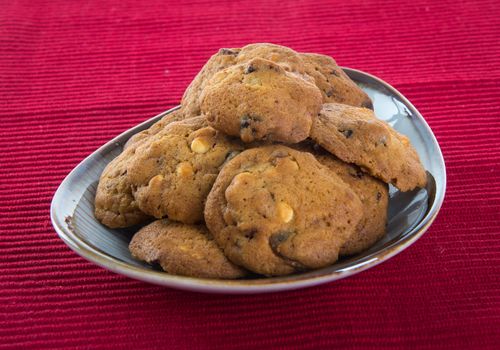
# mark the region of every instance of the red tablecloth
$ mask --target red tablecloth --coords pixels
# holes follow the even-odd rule
[[[3,1],[0,5],[0,348],[106,347],[111,348],[236,348],[299,347],[308,348],[409,347],[449,349],[464,348],[492,348],[500,346],[500,108],[500,8],[498,0],[477,2],[447,1],[359,1],[356,5],[348,1],[231,1],[223,2],[199,1]],[[429,123],[441,144],[448,169],[448,191],[441,214],[425,236],[403,253],[376,268],[344,280],[304,290],[258,296],[230,296],[197,294],[149,285],[108,272],[75,255],[56,235],[49,220],[49,203],[56,188],[69,171],[96,148],[124,130],[177,104],[183,91],[206,59],[220,47],[235,47],[262,41],[284,44],[298,50],[324,53],[334,56],[340,64],[367,71],[393,84],[417,106]]]

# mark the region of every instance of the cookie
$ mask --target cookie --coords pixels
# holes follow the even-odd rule
[[[317,160],[337,175],[354,191],[361,201],[363,208],[363,216],[356,228],[354,233],[340,249],[340,255],[343,256],[356,254],[369,248],[386,234],[388,202],[389,197],[387,184],[361,171],[359,167],[344,162],[331,155],[325,154],[316,155]]]
[[[340,249],[353,233],[362,216],[362,205],[358,197],[341,179],[319,163],[311,154],[294,150],[288,147],[275,145],[245,150],[227,163],[221,171],[207,199],[205,210],[205,219],[207,226],[226,255],[231,261],[252,271],[266,275],[284,275],[297,271],[323,267],[333,263],[338,259]]]
[[[353,163],[359,166],[365,171],[387,183],[391,183],[403,192],[426,186],[426,173],[417,153],[406,136],[400,134],[386,123],[376,118],[373,111],[365,108],[358,108],[342,104],[329,103],[323,105],[321,112],[314,120],[310,135],[312,139],[324,148],[345,162]]]
[[[122,228],[132,226],[143,222],[147,220],[148,216],[140,210],[138,205],[132,193],[132,189],[127,174],[127,167],[128,161],[133,155],[136,148],[132,146],[122,153],[106,166],[101,176],[97,187],[95,199],[95,208],[94,212],[97,219],[106,226],[112,228]]]
[[[233,279],[242,277],[246,274],[244,270],[233,264],[225,257],[222,251],[215,242],[205,226],[199,225],[188,225],[180,223],[175,223],[165,219],[156,221],[146,226],[137,232],[132,239],[129,246],[130,251],[134,258],[152,264],[159,264],[163,270],[171,274],[202,278]]]
[[[313,118],[317,115],[321,106],[321,94],[315,85],[295,74],[288,72],[279,65],[265,59],[255,58],[246,63],[233,66],[219,72],[210,80],[203,93],[201,109],[211,126],[229,135],[238,136],[246,143],[261,140],[278,141],[290,143],[296,143],[306,138],[309,134]]]
[[[300,55],[305,68],[305,73],[311,76],[314,80],[316,85],[320,90],[322,94],[324,103],[336,102],[358,107],[373,108],[371,100],[368,95],[351,80],[347,75],[336,63],[332,57],[318,54],[304,53]]]
[[[124,146],[124,150],[125,150],[133,145],[137,146],[140,144],[150,136],[156,135],[157,133],[161,131],[164,127],[172,122],[177,121],[184,119],[184,115],[179,109],[168,114],[152,125],[149,128],[138,133],[129,138],[129,139]]]
[[[181,101],[181,109],[183,114],[187,117],[192,117],[200,115],[201,111],[200,106],[200,95],[208,81],[212,78],[214,74],[223,69],[236,64],[236,57],[241,49],[234,48],[236,49],[221,48],[216,54],[211,57],[189,85],[184,94]]]
[[[224,162],[235,153],[243,149],[241,142],[230,138],[209,126],[204,117],[197,117],[170,123],[143,145],[138,146],[133,157],[129,161],[127,172],[128,179],[135,190],[133,194],[139,208],[145,213],[156,218],[167,218],[189,224],[197,223],[203,221],[203,208],[204,202],[219,171]]]

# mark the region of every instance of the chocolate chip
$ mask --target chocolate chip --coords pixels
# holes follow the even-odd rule
[[[368,100],[364,101],[361,105],[362,107],[367,108],[373,110],[373,104],[371,100]]]
[[[278,250],[278,246],[296,233],[289,231],[282,231],[277,233],[270,236],[269,241],[270,246],[273,252],[279,257],[287,264],[291,266],[298,271],[305,271],[309,269],[306,266],[299,262],[282,255]]]
[[[227,48],[223,48],[219,50],[219,53],[223,55],[231,55],[235,56],[238,55],[238,52],[232,50]]]
[[[242,117],[240,121],[240,129],[244,129],[249,127],[250,125],[250,120],[251,120],[249,116],[246,115]]]
[[[257,69],[251,64],[249,64],[246,68],[244,72],[244,74],[249,74],[256,71]]]
[[[380,200],[382,196],[381,192],[377,192],[377,196],[376,197],[377,201],[381,201]]]
[[[338,131],[342,133],[346,138],[350,138],[353,134],[353,130],[350,129],[342,130],[339,129]]]
[[[249,240],[253,239],[254,238],[256,233],[258,233],[258,230],[254,228],[255,229],[252,229],[246,232],[244,236]]]
[[[232,159],[241,152],[237,151],[231,151],[226,154],[225,161],[226,162]]]
[[[364,177],[364,173],[359,169],[357,169],[355,173],[350,173],[351,176],[356,178],[360,179]]]
[[[240,128],[243,129],[250,127],[250,125],[255,124],[256,124],[262,121],[262,118],[258,116],[254,115],[243,115],[240,119]]]
[[[269,241],[270,246],[273,251],[277,252],[278,246],[284,242],[295,233],[288,231],[281,231],[279,232],[274,234],[270,236]]]

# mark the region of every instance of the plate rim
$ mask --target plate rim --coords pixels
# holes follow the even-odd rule
[[[304,288],[338,280],[359,273],[375,266],[389,259],[403,251],[419,239],[428,229],[434,221],[442,206],[446,190],[446,165],[438,142],[434,134],[424,118],[411,102],[397,90],[389,84],[381,79],[363,71],[345,67],[340,67],[354,80],[371,80],[381,85],[407,105],[426,130],[437,150],[434,155],[442,166],[442,186],[436,188],[435,198],[426,215],[401,239],[374,253],[372,258],[355,264],[349,268],[339,271],[327,271],[317,276],[300,277],[301,275],[296,275],[254,280],[227,280],[205,279],[173,275],[153,270],[148,270],[125,263],[98,251],[74,234],[57,212],[57,207],[69,183],[83,164],[96,154],[104,152],[111,147],[115,147],[117,143],[122,143],[121,139],[139,132],[164,116],[180,108],[176,106],[153,117],[121,133],[94,151],[73,168],[60,184],[51,201],[50,214],[52,224],[59,237],[76,253],[88,261],[113,272],[138,280],[162,286],[199,292],[230,294],[250,294],[274,292]]]

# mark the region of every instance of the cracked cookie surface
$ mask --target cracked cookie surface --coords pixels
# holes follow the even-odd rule
[[[416,151],[407,137],[399,133],[382,120],[377,119],[373,111],[365,108],[358,108],[342,104],[328,103],[323,106],[311,129],[310,137],[328,151],[347,163],[354,163],[373,176],[393,185],[402,191],[406,191],[425,186],[427,180],[425,170]]]
[[[334,263],[338,258],[340,249],[353,233],[362,216],[362,205],[358,197],[344,182],[316,160],[311,154],[294,150],[284,146],[266,146],[242,152],[227,163],[220,173],[207,199],[205,210],[205,220],[208,227],[228,258],[235,263],[257,273],[268,275],[284,275],[298,271],[322,267]]]
[[[144,227],[135,234],[130,243],[129,248],[133,257],[151,264],[159,264],[163,270],[171,274],[194,277],[204,278],[233,279],[243,277],[246,271],[231,263],[225,256],[212,237],[210,233],[204,225],[190,225],[173,222],[165,219],[156,221]]]

